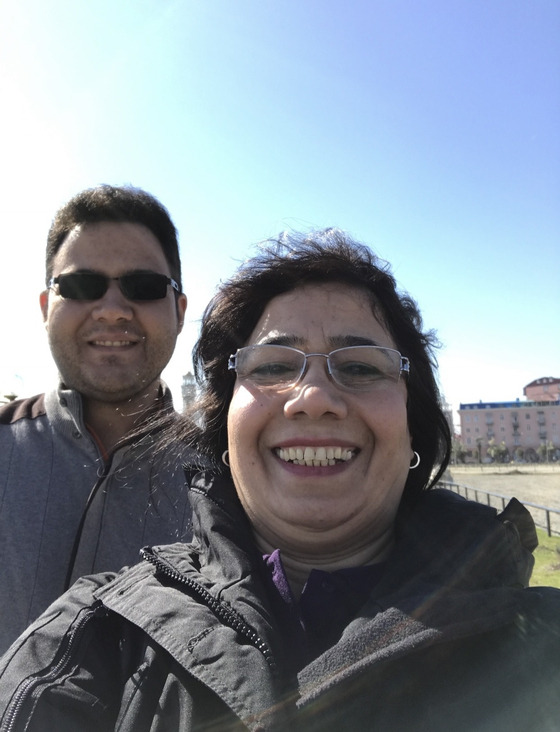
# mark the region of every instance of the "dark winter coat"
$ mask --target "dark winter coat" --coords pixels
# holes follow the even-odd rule
[[[539,731],[560,729],[560,591],[545,588],[523,589],[531,567],[535,533],[529,515],[514,501],[498,519],[493,509],[467,501],[447,491],[432,491],[399,517],[395,548],[379,583],[335,644],[294,675],[286,672],[285,643],[278,629],[263,561],[256,551],[246,519],[227,482],[200,474],[191,488],[195,537],[191,545],[178,544],[144,551],[145,561],[124,573],[83,579],[54,605],[13,645],[0,664],[0,731],[163,732],[190,730],[368,730]]]

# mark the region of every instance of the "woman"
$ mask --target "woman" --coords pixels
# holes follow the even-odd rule
[[[430,354],[433,338],[422,333],[419,312],[411,299],[397,292],[393,278],[370,251],[332,229],[302,238],[284,238],[244,265],[232,280],[223,284],[205,312],[194,361],[202,390],[197,417],[199,450],[216,465],[191,480],[194,543],[144,549],[142,563],[120,574],[83,578],[15,643],[0,664],[1,730],[289,730],[558,730],[560,678],[560,592],[549,588],[527,588],[536,536],[528,513],[514,500],[499,517],[494,510],[433,487],[447,465],[451,437],[439,404]],[[188,422],[181,438],[194,439]]]

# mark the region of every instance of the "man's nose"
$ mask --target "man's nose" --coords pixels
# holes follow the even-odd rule
[[[133,307],[130,301],[124,295],[121,291],[118,280],[110,280],[108,288],[105,294],[98,300],[94,303],[93,316],[98,319],[115,320],[130,320],[133,315]]]

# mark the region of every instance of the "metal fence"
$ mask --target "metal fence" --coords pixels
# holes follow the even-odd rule
[[[467,498],[503,510],[512,497],[475,488],[452,482],[440,481],[437,486],[449,489]],[[546,529],[548,536],[556,535],[560,535],[560,509],[555,509],[521,500],[520,502],[531,512],[534,521],[537,527]]]

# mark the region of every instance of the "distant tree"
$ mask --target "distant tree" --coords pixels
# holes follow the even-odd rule
[[[537,449],[537,452],[541,461],[546,462],[550,461],[555,451],[555,447],[553,443],[549,440],[541,443]]]
[[[456,434],[452,439],[452,460],[453,464],[464,463],[468,451],[465,446]]]
[[[504,440],[497,447],[498,460],[502,463],[509,461],[509,452]]]
[[[524,458],[524,452],[523,448],[519,447],[518,446],[515,450],[514,455],[514,459],[517,461],[521,462]]]
[[[496,462],[496,458],[498,457],[500,450],[498,444],[497,446],[493,437],[488,442],[487,450],[487,454],[492,460],[492,462]]]
[[[478,464],[482,463],[482,437],[477,437],[476,439],[476,443],[477,447],[476,448],[477,452]]]
[[[534,448],[530,447],[525,450],[525,460],[528,462],[533,463],[538,462],[539,458],[537,452]]]

